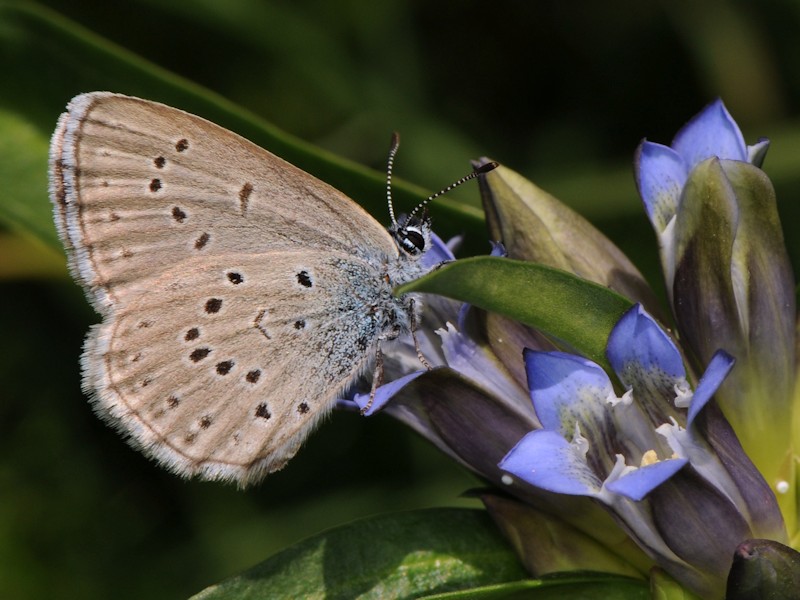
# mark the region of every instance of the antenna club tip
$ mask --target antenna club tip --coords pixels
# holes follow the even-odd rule
[[[484,174],[489,172],[500,166],[498,162],[491,161],[479,166],[475,169],[475,173]]]

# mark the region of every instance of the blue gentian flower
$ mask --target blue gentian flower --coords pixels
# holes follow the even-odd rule
[[[639,304],[623,315],[609,338],[606,355],[624,391],[619,395],[610,377],[596,364],[579,356],[558,352],[526,351],[525,358],[532,402],[542,428],[528,433],[500,463],[500,467],[514,477],[505,479],[508,485],[529,485],[560,494],[587,496],[602,502],[654,561],[671,574],[690,584],[695,591],[713,598],[723,589],[735,549],[743,539],[777,536],[785,540],[781,515],[768,487],[739,447],[721,457],[706,437],[706,429],[697,425],[699,416],[734,365],[734,359],[722,350],[715,354],[695,389],[691,390],[678,348]],[[664,497],[683,495],[692,510],[653,514],[660,499],[649,500],[656,490]],[[730,472],[732,468],[749,474],[745,490]]]
[[[795,280],[783,239],[774,191],[767,175],[760,169],[769,143],[766,139],[747,147],[740,129],[719,99],[709,105],[677,133],[671,147],[644,140],[636,152],[635,175],[642,202],[658,238],[667,291],[685,350],[695,369],[709,362],[719,347],[737,358],[739,365],[717,393],[717,401],[747,451],[787,508],[796,504],[791,463],[786,457],[793,437],[791,414],[794,401],[796,360],[795,321],[796,317]]]

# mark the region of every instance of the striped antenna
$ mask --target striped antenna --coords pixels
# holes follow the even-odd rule
[[[387,163],[386,187],[388,207],[391,223],[393,227],[397,228],[398,226],[395,216],[392,197],[392,176],[394,161],[399,145],[399,134],[393,131]]]
[[[430,196],[416,207],[412,211],[409,215],[409,219],[433,200],[459,186],[475,178],[479,175],[489,172],[499,166],[499,163],[492,161],[482,165],[472,172]],[[391,140],[390,149],[387,164],[387,173],[386,182],[388,206],[391,223],[394,227],[398,227],[394,212],[392,196],[392,174],[395,157],[399,147],[399,133],[393,132]]]
[[[430,196],[416,207],[412,211],[409,215],[409,219],[415,215],[418,211],[426,206],[430,202],[438,197],[443,195],[462,184],[471,180],[482,174],[492,171],[499,166],[499,163],[492,161],[479,167],[469,174],[457,180],[451,184]]]

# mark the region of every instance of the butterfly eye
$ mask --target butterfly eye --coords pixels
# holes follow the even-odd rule
[[[410,255],[415,256],[425,252],[426,238],[420,227],[402,227],[396,234],[399,245]]]
[[[430,221],[426,211],[420,216],[416,216],[400,215],[396,222],[389,229],[389,230],[399,248],[401,248],[405,254],[411,257],[418,257],[425,253],[428,248],[430,240]]]

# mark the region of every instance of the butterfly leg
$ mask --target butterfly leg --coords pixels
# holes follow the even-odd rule
[[[432,370],[433,368],[422,352],[416,333],[417,327],[417,320],[414,308],[414,301],[413,297],[410,301],[410,325],[411,333],[418,359],[427,370]]]
[[[376,350],[376,358],[375,367],[373,373],[372,384],[369,399],[368,401],[361,410],[362,415],[369,411],[373,403],[377,388],[381,386],[384,378],[383,355],[379,344]]]

